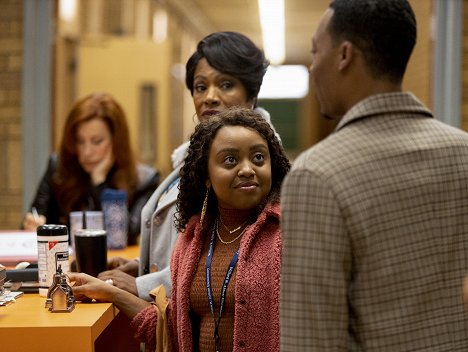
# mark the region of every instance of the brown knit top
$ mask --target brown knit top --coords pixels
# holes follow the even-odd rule
[[[212,226],[210,232],[206,234],[200,259],[196,273],[192,283],[190,292],[191,308],[194,321],[194,335],[196,330],[196,326],[199,326],[199,336],[195,336],[194,339],[198,338],[198,345],[196,340],[194,346],[198,346],[198,351],[215,351],[214,330],[214,319],[211,313],[206,288],[205,273],[206,261],[211,235]],[[231,243],[227,244],[221,242],[215,232],[215,243],[212,257],[211,272],[211,281],[215,316],[216,320],[218,317],[222,286],[228,268],[232,258],[243,236]],[[219,235],[224,242],[229,242],[239,236],[248,225],[254,221],[251,210],[240,210],[219,208],[220,216],[218,219],[218,227]],[[234,270],[228,285],[222,316],[219,325],[220,347],[220,351],[224,352],[233,350],[234,313],[235,295],[236,270]],[[232,233],[226,229],[233,230],[241,225],[240,229]]]

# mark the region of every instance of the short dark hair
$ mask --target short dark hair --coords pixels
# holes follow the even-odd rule
[[[190,139],[190,144],[185,162],[180,172],[179,194],[177,201],[176,226],[179,231],[183,231],[190,218],[201,211],[206,191],[206,181],[208,177],[208,162],[209,152],[212,142],[220,129],[226,126],[241,126],[255,130],[266,140],[269,149],[272,173],[272,186],[269,194],[264,202],[256,208],[259,213],[267,203],[275,203],[279,202],[281,184],[290,168],[290,163],[281,144],[269,123],[257,112],[250,109],[238,107],[233,107],[225,110],[208,120],[200,122],[196,127]],[[207,214],[217,214],[217,202],[214,192],[210,192],[207,210]]]
[[[397,82],[401,81],[405,72],[408,61],[416,42],[416,19],[408,0],[333,0],[330,5],[334,12],[329,24],[328,30],[335,40],[349,40],[362,51],[371,73],[374,77],[385,76]]]
[[[265,57],[263,52],[246,36],[237,32],[216,32],[207,36],[198,43],[197,49],[188,60],[186,64],[186,85],[192,94],[194,90],[194,74],[198,63],[202,58],[206,59],[210,66],[223,73],[228,74],[240,80],[247,92],[247,99],[250,100],[257,98],[263,79],[269,64]]]

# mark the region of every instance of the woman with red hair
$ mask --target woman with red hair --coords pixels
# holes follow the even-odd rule
[[[159,183],[159,173],[153,168],[136,162],[130,143],[129,131],[124,111],[118,102],[109,94],[95,93],[87,96],[75,103],[67,117],[59,153],[51,156],[47,170],[40,184],[31,208],[37,209],[39,220],[30,213],[26,214],[23,223],[24,229],[33,230],[43,223],[68,224],[70,211],[89,210],[101,210],[100,195],[105,188],[124,190],[128,192],[129,223],[129,244],[136,243],[136,238],[140,231],[140,218],[141,209]]]

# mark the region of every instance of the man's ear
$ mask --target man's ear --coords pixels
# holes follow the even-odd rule
[[[346,69],[350,64],[354,58],[356,48],[355,47],[350,41],[344,41],[340,46],[340,52],[339,64],[338,68],[341,70]]]

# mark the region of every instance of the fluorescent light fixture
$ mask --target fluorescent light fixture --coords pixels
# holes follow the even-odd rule
[[[76,0],[60,0],[59,5],[59,16],[63,21],[67,22],[71,22],[75,19],[77,11],[77,4]]]
[[[258,0],[260,22],[262,28],[263,46],[266,56],[273,65],[278,65],[285,61],[285,23],[284,4],[284,0]]]
[[[160,43],[164,42],[167,38],[168,22],[168,16],[166,11],[162,9],[157,9],[153,16],[153,39],[156,43]]]
[[[302,65],[281,65],[279,66],[270,66],[265,74],[259,95],[259,99],[300,99],[307,95],[309,90],[309,73],[307,68]]]

